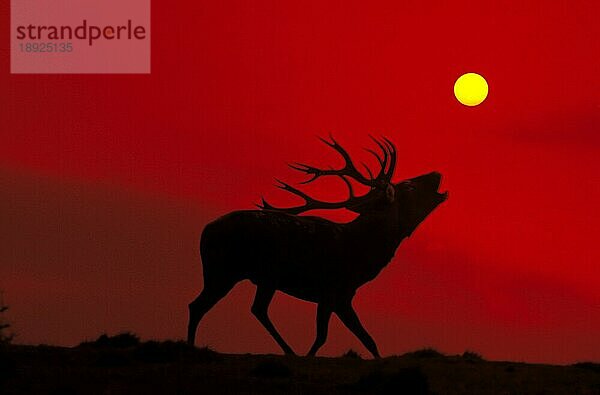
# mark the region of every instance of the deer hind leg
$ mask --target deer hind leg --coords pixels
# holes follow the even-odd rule
[[[332,313],[330,306],[323,303],[319,303],[317,310],[316,327],[316,338],[307,356],[314,356],[317,352],[323,345],[326,341],[327,338],[329,321]]]
[[[212,283],[207,283],[205,279],[205,286],[197,298],[189,304],[189,312],[188,335],[187,342],[193,346],[195,342],[196,331],[199,323],[205,314],[232,289],[236,282],[224,282],[220,284]]]
[[[336,309],[336,313],[342,322],[362,343],[375,358],[380,358],[380,356],[375,342],[373,339],[362,325],[350,302]]]
[[[262,325],[266,328],[269,333],[283,350],[286,355],[295,355],[294,351],[291,348],[280,335],[268,316],[268,308],[276,289],[262,286],[257,286],[257,290],[253,304],[251,308],[251,311]]]

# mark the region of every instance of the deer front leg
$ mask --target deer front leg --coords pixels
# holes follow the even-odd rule
[[[276,290],[266,287],[257,286],[257,290],[251,311],[259,321],[267,330],[282,349],[286,355],[295,355],[294,351],[291,348],[284,340],[273,325],[268,316],[268,308]]]
[[[362,325],[351,304],[351,302],[347,302],[336,309],[335,311],[342,322],[362,343],[375,358],[380,358],[380,356],[375,342],[373,339]]]
[[[308,356],[314,356],[319,349],[325,342],[327,338],[329,321],[332,313],[332,309],[327,305],[323,303],[318,303],[316,323],[317,323],[316,330],[316,337],[315,341],[307,355]]]

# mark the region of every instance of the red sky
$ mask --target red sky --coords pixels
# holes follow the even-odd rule
[[[600,278],[598,236],[600,117],[600,6],[596,1],[508,2],[350,2],[211,2],[186,2],[152,4],[152,73],[148,75],[9,75],[9,29],[1,29],[0,118],[0,283],[20,342],[72,345],[106,331],[132,330],[146,338],[184,338],[188,304],[203,286],[197,244],[205,223],[231,210],[251,208],[262,194],[279,203],[287,198],[272,187],[273,177],[297,180],[284,163],[292,161],[334,165],[337,158],[313,137],[331,132],[358,157],[366,157],[361,147],[369,144],[367,134],[385,134],[396,143],[400,155],[395,180],[434,170],[442,171],[450,197],[400,248],[393,262],[354,298],[357,310],[385,356],[430,346],[452,354],[473,349],[488,358],[560,363],[600,359]],[[243,282],[203,320],[198,340],[222,352],[280,352],[276,344],[249,312],[254,286]],[[296,350],[305,353],[313,340],[315,306],[279,294],[271,307],[272,319]],[[471,109],[458,104],[451,90],[457,76],[472,71],[482,74],[490,85],[490,97],[480,106]],[[335,318],[323,355],[337,355],[351,347],[366,352]],[[1,19],[8,23],[8,1],[0,6]]]

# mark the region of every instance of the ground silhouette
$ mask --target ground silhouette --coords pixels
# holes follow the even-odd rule
[[[142,341],[130,333],[114,336],[104,336],[72,348],[45,346],[7,345],[0,348],[0,388],[3,394],[84,394],[88,395],[113,394],[277,394],[285,393],[306,394],[503,394],[600,394],[600,364],[588,362],[565,366],[486,361],[474,352],[449,356],[432,349],[424,349],[402,355],[373,360],[364,360],[354,351],[337,358],[260,355],[233,355],[221,354],[206,348],[194,348],[181,341]]]

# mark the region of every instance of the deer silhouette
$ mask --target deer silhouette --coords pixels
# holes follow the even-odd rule
[[[206,225],[201,236],[200,249],[203,267],[204,287],[201,293],[189,306],[188,343],[193,345],[198,324],[204,315],[240,281],[248,278],[257,288],[251,311],[287,355],[295,353],[281,336],[269,318],[268,309],[276,290],[304,300],[317,303],[316,338],[307,355],[314,355],[326,341],[330,317],[334,312],[343,323],[362,343],[375,358],[380,356],[375,342],[362,325],[352,305],[353,297],[360,286],[374,279],[391,260],[401,241],[411,235],[416,228],[436,207],[447,199],[448,193],[438,192],[442,174],[433,172],[405,180],[396,184],[391,182],[397,159],[397,151],[391,141],[385,138],[378,139],[371,137],[380,150],[366,149],[376,157],[380,167],[376,176],[363,162],[367,176],[358,170],[347,151],[330,135],[330,140],[319,138],[340,154],[346,164],[340,169],[322,169],[296,162],[288,166],[311,177],[304,184],[326,176],[339,177],[347,186],[349,195],[346,200],[339,202],[320,201],[278,179],[278,187],[302,198],[306,204],[281,209],[271,205],[263,198],[258,210],[233,211]],[[349,223],[336,223],[320,217],[298,215],[314,209],[347,209],[359,215]],[[355,195],[351,180],[368,187],[368,192],[360,197]]]

